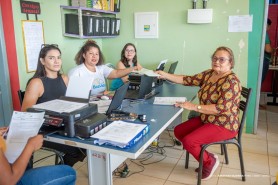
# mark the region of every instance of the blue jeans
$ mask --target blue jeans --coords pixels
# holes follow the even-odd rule
[[[47,166],[35,168],[26,171],[20,180],[18,181],[17,185],[45,185],[43,184],[52,185],[74,185],[76,180],[76,173],[74,169],[69,166],[65,165],[57,165],[53,166]]]

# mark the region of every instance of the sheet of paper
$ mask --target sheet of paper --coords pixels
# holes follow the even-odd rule
[[[162,66],[160,65],[165,65],[167,63],[168,59],[164,59],[166,60],[162,60],[159,64],[157,68],[158,69]]]
[[[108,111],[109,105],[110,105],[112,100],[101,100],[97,101],[90,101],[90,103],[97,104],[98,106],[98,113],[106,113],[107,109]]]
[[[81,103],[68,101],[56,99],[50,101],[38,104],[31,106],[34,108],[40,109],[47,110],[60,113],[65,112],[71,112],[79,109],[87,105],[87,103]]]
[[[142,124],[138,124],[130,123],[122,121],[114,121],[106,127],[101,130],[95,134],[90,137],[92,137],[100,140],[112,142],[116,143],[123,144],[123,145],[128,143],[148,125]]]
[[[43,123],[44,119],[44,112],[35,113],[27,112],[20,112],[14,111],[12,117],[11,122],[9,127],[9,131],[7,137],[7,150],[5,154],[9,162],[12,163],[15,161],[22,152],[29,138],[34,136],[37,135],[40,128]]]
[[[89,95],[92,85],[92,83],[93,81],[91,77],[83,76],[85,77],[72,76],[69,80],[69,82],[67,87],[66,96],[68,97],[72,97],[88,99]]]
[[[154,102],[153,104],[164,105],[173,105],[177,102],[183,102],[187,101],[186,97],[155,97]]]
[[[156,77],[160,76],[160,75],[156,73],[152,70],[151,70],[144,68],[140,69],[142,70],[136,71],[136,72],[140,74],[144,74],[151,77]]]
[[[241,15],[237,16],[229,16],[229,23],[228,32],[251,32],[252,30],[253,19],[253,15]]]

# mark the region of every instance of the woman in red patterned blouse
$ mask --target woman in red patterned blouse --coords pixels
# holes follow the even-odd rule
[[[199,156],[201,149],[201,145],[234,137],[237,133],[239,126],[239,106],[241,91],[241,87],[240,82],[236,74],[232,72],[234,65],[234,56],[232,50],[226,47],[218,47],[211,57],[212,69],[207,70],[192,76],[171,74],[161,71],[156,72],[163,78],[187,86],[199,86],[200,88],[198,92],[199,104],[197,105],[190,102],[177,102],[175,106],[195,111],[200,113],[200,116],[191,119],[175,127],[174,132],[176,138],[180,140],[187,151],[192,154],[195,159],[199,162]],[[202,179],[206,180],[212,177],[213,173],[217,169],[219,162],[217,155],[205,151],[203,159],[204,162],[202,174]],[[198,173],[198,168],[194,170]]]

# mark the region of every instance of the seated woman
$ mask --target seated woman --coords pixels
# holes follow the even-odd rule
[[[199,112],[200,116],[191,119],[175,127],[174,132],[176,138],[182,142],[184,148],[198,161],[201,149],[201,145],[231,138],[237,135],[239,127],[239,106],[241,91],[241,87],[239,79],[232,70],[234,66],[234,56],[232,50],[226,47],[218,47],[211,57],[211,64],[212,68],[192,76],[171,74],[161,71],[156,72],[162,76],[162,78],[181,84],[188,86],[199,86],[200,88],[198,92],[199,104],[196,105],[191,102],[177,102],[175,106]],[[206,180],[212,177],[219,164],[218,157],[214,154],[204,151],[203,162],[202,180]],[[194,171],[198,172],[198,168]]]
[[[41,103],[52,100],[57,99],[61,96],[65,95],[68,82],[68,77],[60,73],[62,63],[61,56],[61,52],[57,45],[44,45],[39,54],[38,60],[37,69],[33,77],[28,81],[22,105],[22,111],[26,111],[28,107],[32,107],[35,104]],[[86,157],[85,150],[74,147],[69,146],[45,141],[43,146],[57,150],[65,153],[64,157],[64,163],[68,165],[73,166],[76,162],[81,161]]]
[[[29,160],[32,156],[33,152],[41,148],[43,141],[42,135],[38,135],[30,138],[29,139],[24,149],[21,154],[13,164],[9,164],[9,163],[4,153],[5,153],[6,147],[5,140],[3,139],[3,135],[7,128],[0,128],[0,184],[3,185],[17,184],[18,185],[28,185],[32,184],[41,185],[45,184],[52,185],[62,184],[65,185],[74,185],[76,180],[76,173],[74,169],[70,167],[65,165],[61,165],[40,167],[32,169],[25,171]]]
[[[135,45],[131,43],[127,43],[124,47],[121,52],[121,59],[117,64],[117,69],[125,69],[131,67],[137,66],[138,68],[139,71],[140,69],[141,71],[142,67],[137,60],[137,51]],[[124,84],[124,83],[128,81],[128,75],[121,78],[117,78],[112,81],[110,89],[112,91],[114,91]]]
[[[93,82],[92,85],[91,94],[95,95],[102,94],[103,94],[106,89],[105,77],[106,78],[110,79],[119,78],[125,76],[134,70],[138,70],[137,66],[132,67],[125,69],[114,69],[110,68],[105,65],[104,64],[104,58],[102,53],[99,47],[95,41],[91,40],[87,40],[87,41],[81,48],[77,54],[76,53],[75,61],[78,66],[70,70],[69,74],[68,74],[70,79],[73,76],[86,76],[91,77]]]

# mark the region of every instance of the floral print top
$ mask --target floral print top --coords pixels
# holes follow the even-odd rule
[[[204,105],[215,104],[218,111],[218,113],[213,115],[211,114],[205,114],[201,113],[200,116],[203,123],[211,123],[225,128],[231,131],[238,131],[240,122],[239,121],[239,107],[241,91],[241,87],[240,82],[237,76],[232,72],[226,76],[220,77],[217,81],[213,82],[209,80],[212,75],[214,71],[210,69],[197,74],[192,76],[183,76],[183,84],[186,86],[199,86],[200,88],[198,92],[198,96],[200,103],[200,105]]]

